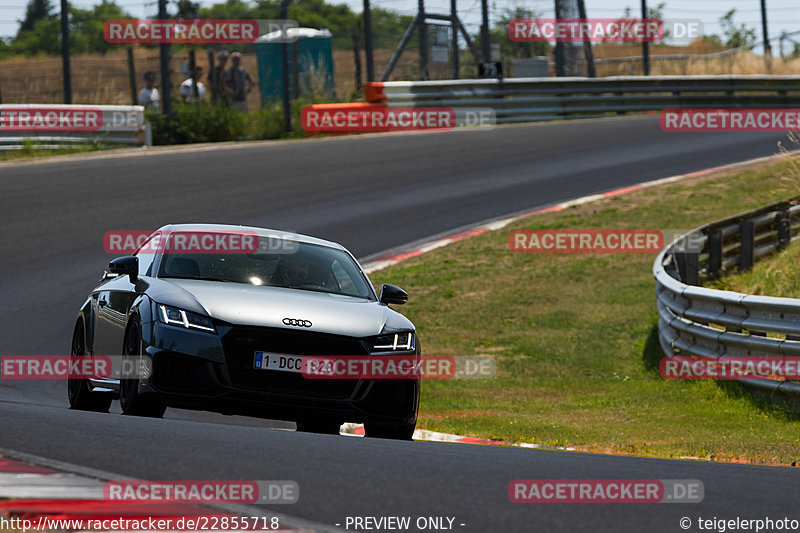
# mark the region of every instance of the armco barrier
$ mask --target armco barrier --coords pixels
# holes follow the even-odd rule
[[[800,196],[702,226],[680,237],[660,252],[652,268],[656,281],[659,340],[665,356],[683,355],[712,360],[722,357],[772,356],[777,357],[800,356],[800,299],[749,295],[697,286],[700,281],[718,276],[723,267],[749,268],[755,261],[775,250],[779,250],[800,236]],[[741,380],[749,385],[762,388],[796,400],[800,395],[800,381]]]
[[[800,76],[729,75],[725,76],[628,76],[597,78],[522,78],[469,80],[372,82],[364,85],[364,94],[367,102],[406,107],[488,107],[496,110],[497,123],[507,123],[586,118],[610,114],[652,111],[670,108],[779,108],[800,107]]]
[[[152,135],[149,123],[145,123],[143,106],[75,105],[49,104],[34,105],[14,104],[7,105],[0,105],[0,151],[22,149],[27,147],[47,149],[77,147],[88,144],[98,144],[105,147],[152,145]]]

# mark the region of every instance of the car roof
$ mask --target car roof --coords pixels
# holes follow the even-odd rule
[[[338,243],[333,242],[306,235],[264,228],[240,225],[188,223],[186,224],[172,224],[163,226],[155,231],[166,232],[174,232],[178,231],[193,232],[250,232],[254,233],[260,237],[268,237],[317,245],[347,251],[345,247]]]

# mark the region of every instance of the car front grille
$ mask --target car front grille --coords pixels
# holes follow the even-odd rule
[[[255,351],[263,351],[273,353],[299,355],[365,355],[369,353],[369,344],[361,339],[343,336],[302,331],[295,331],[276,328],[244,327],[236,326],[223,336],[223,346],[231,380],[234,387],[256,391],[289,394],[326,399],[347,399],[352,395],[358,383],[358,380],[341,380],[307,379],[297,373],[258,369],[254,368]]]

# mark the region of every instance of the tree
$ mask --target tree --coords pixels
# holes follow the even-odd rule
[[[123,9],[112,1],[105,0],[89,9],[70,8],[70,48],[73,53],[105,53],[120,45],[109,43],[105,40],[103,32],[104,23],[108,20],[131,18]]]
[[[29,1],[26,7],[26,12],[24,20],[20,22],[20,31],[29,31],[34,29],[37,21],[42,20],[51,19],[55,16],[51,12],[53,11],[53,7],[50,2],[50,0],[29,0]]]
[[[70,51],[77,54],[86,53],[105,53],[112,48],[120,46],[106,42],[103,35],[103,25],[106,20],[130,18],[130,15],[112,1],[105,0],[89,9],[82,9],[74,7],[69,7],[70,31]],[[5,56],[12,55],[26,56],[49,55],[61,55],[60,39],[54,37],[60,34],[60,22],[57,16],[48,16],[35,21],[32,28],[26,29],[20,28],[17,34],[6,47],[0,47],[0,54]]]
[[[513,8],[507,8],[502,11],[494,25],[489,32],[490,42],[496,43],[500,43],[501,53],[501,57],[506,60],[539,56],[546,56],[549,54],[550,46],[547,42],[519,42],[511,41],[508,36],[508,29],[512,20],[517,19],[530,19],[542,17],[541,15],[528,8],[517,6]],[[480,50],[480,37],[476,36],[476,45]]]
[[[666,6],[666,2],[660,2],[654,7],[650,5],[647,9],[647,19],[656,19],[663,20],[663,12]],[[624,14],[623,19],[627,19],[634,18],[632,14],[632,9],[629,5],[624,8]]]
[[[727,48],[752,47],[756,41],[756,32],[754,28],[748,28],[743,24],[737,27],[733,21],[735,14],[735,8],[731,8],[724,16],[719,19],[720,24],[723,30],[724,44]]]
[[[39,19],[31,30],[20,30],[12,41],[8,49],[11,55],[35,56],[40,55],[61,55],[61,50],[60,39],[55,36],[60,35],[60,22],[55,18]]]
[[[333,34],[331,46],[335,49],[350,49],[352,45],[351,31],[353,27],[362,27],[362,15],[354,12],[346,4],[329,4],[322,0],[294,0],[289,6],[288,18],[297,22],[300,27],[323,28],[327,29]],[[278,19],[280,0],[256,0],[252,5],[240,0],[228,0],[224,3],[199,9],[199,18],[224,19],[238,19],[271,20]],[[376,47],[394,47],[400,40],[412,17],[404,16],[378,8],[372,8],[373,35]],[[236,48],[241,51],[249,50],[251,45],[241,45]]]
[[[177,0],[178,18],[185,19],[194,19],[198,17],[199,9],[200,8],[199,3],[195,3],[188,0]]]
[[[647,19],[654,19],[662,21],[664,20],[664,10],[666,7],[666,2],[661,1],[654,6],[648,6],[647,11]],[[618,21],[635,18],[632,13],[632,8],[629,6],[625,6],[623,13],[623,17]],[[663,34],[661,38],[661,43],[671,35],[668,29],[664,28]],[[635,42],[635,46],[639,47],[639,44]]]

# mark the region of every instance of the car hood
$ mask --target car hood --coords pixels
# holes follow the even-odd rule
[[[402,329],[413,329],[413,324],[401,314],[375,301],[347,296],[268,286],[253,286],[245,284],[196,280],[170,279],[164,281],[184,292],[178,300],[186,300],[185,296],[191,296],[208,316],[233,324],[271,327],[319,332],[358,337],[377,335],[384,331],[394,331]],[[286,326],[283,322],[285,318],[310,321],[311,327]],[[166,304],[173,305],[170,301],[159,301]]]

